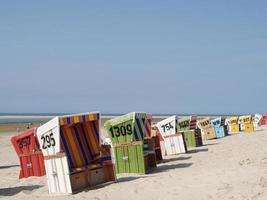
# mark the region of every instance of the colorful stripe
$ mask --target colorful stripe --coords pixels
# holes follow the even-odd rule
[[[138,141],[142,141],[144,138],[144,130],[145,126],[144,123],[145,119],[142,119],[136,118],[135,129],[137,138],[134,138]]]
[[[144,137],[151,137],[151,120],[152,122],[151,118],[147,118],[146,120],[145,127],[145,132]]]
[[[70,168],[74,168],[74,161],[73,163],[74,158],[72,158],[72,155],[74,154],[71,153],[69,147],[68,149],[68,144],[64,136],[64,134],[61,128],[60,133],[61,137],[60,144],[61,142],[61,147],[62,149],[61,150],[65,152],[68,158],[68,161],[70,165]]]
[[[91,121],[93,122],[79,123],[72,126],[61,126],[61,141],[63,148],[61,148],[65,151],[69,161],[71,170],[74,170],[74,168],[79,168],[84,167],[91,163],[99,155],[100,151],[99,142],[99,127],[95,121]],[[76,122],[82,120],[86,117],[78,117],[74,118],[70,118],[66,121],[72,122]]]
[[[96,121],[99,120],[100,116],[100,114],[98,113],[91,113],[86,115],[82,115],[68,116],[59,118],[59,121],[60,125],[70,125],[80,123],[92,121]]]

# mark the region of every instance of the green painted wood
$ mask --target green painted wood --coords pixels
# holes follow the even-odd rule
[[[138,173],[146,174],[145,173],[144,158],[143,145],[136,145],[137,156],[138,164],[138,171],[139,171]]]
[[[125,173],[130,173],[130,160],[133,159],[129,156],[128,151],[128,146],[124,146],[126,147],[123,147],[123,154],[126,159],[126,157],[129,159],[125,160],[124,161]]]
[[[125,115],[106,121],[104,125],[104,126],[107,131],[109,136],[111,139],[111,141],[113,144],[125,142],[129,142],[133,141],[134,133],[134,125],[135,113],[130,113]]]
[[[131,145],[128,147],[129,153],[129,157],[131,158],[130,161],[130,171],[133,173],[138,173],[138,162],[136,158],[137,158],[136,151],[136,146]]]
[[[120,174],[118,173],[123,173],[125,172],[125,168],[123,158],[123,147],[115,147],[116,151],[116,159],[117,157],[116,162],[116,164],[118,169],[117,173]]]
[[[115,170],[116,168],[116,173],[120,174],[121,173],[138,173],[143,174],[145,173],[144,158],[143,145],[128,145],[130,146],[119,147],[115,147],[115,149],[116,165]]]
[[[181,118],[177,120],[177,130],[182,132],[190,129],[190,117],[183,117],[185,118]]]
[[[196,147],[196,141],[194,131],[185,131],[184,134],[186,145],[188,147]]]
[[[116,161],[116,173],[135,173],[144,174],[146,170],[145,171],[144,154],[144,144],[137,145],[133,145],[129,143],[136,141],[144,141],[145,124],[147,116],[147,113],[130,113],[123,116],[118,117],[107,121],[104,126],[108,133],[111,139],[111,141],[114,146],[114,150]],[[120,147],[116,145],[123,144],[128,143],[127,146]]]

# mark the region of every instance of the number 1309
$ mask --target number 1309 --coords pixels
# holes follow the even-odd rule
[[[120,137],[122,134],[122,136],[131,135],[132,133],[132,126],[129,124],[125,125],[127,126],[123,126],[117,127],[119,126],[115,126],[112,128],[110,128],[110,131],[113,138],[116,137]]]

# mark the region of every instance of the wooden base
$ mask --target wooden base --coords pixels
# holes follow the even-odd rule
[[[76,173],[70,175],[70,178],[72,190],[74,193],[77,192],[78,192],[86,188],[92,187],[103,184],[109,182],[115,181],[115,177],[113,165],[105,165],[100,167],[89,169],[87,169],[84,171]]]

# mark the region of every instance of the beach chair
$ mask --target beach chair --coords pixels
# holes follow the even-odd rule
[[[227,134],[224,124],[224,121],[222,117],[217,117],[219,118],[216,118],[212,120],[211,119],[211,123],[215,130],[216,138],[222,138],[226,136]]]
[[[182,133],[177,131],[177,118],[176,116],[172,116],[168,118],[157,123],[156,125],[164,141],[165,153],[165,155],[173,155],[177,154],[186,153],[187,152],[187,148],[184,137]]]
[[[201,133],[201,129],[197,126],[197,116],[190,116],[190,130],[194,130],[195,133],[196,145],[198,147],[203,145],[203,141]]]
[[[39,147],[39,145],[36,136],[36,128],[32,128],[24,132],[22,132],[17,135],[12,137],[11,140],[13,146],[18,156],[20,164],[20,171],[19,178],[27,178],[33,176],[44,176],[46,175],[43,155]]]
[[[253,121],[254,130],[259,130],[261,126],[262,116],[263,118],[263,116],[259,114],[255,114],[253,120]]]
[[[163,141],[163,140],[156,126],[157,125],[153,125],[151,129],[152,129],[151,131],[151,135],[154,140],[155,147],[156,161],[158,163],[159,163],[163,160],[161,144]]]
[[[185,141],[187,148],[193,147],[197,147],[202,145],[202,140],[201,133],[200,135],[198,131],[197,133],[195,126],[193,124],[197,125],[196,124],[196,121],[194,117],[190,116],[189,117],[185,117],[178,119],[177,124],[177,128],[178,132],[179,132],[183,133]],[[191,122],[192,120],[192,124]]]
[[[211,121],[209,117],[202,119],[197,121],[197,124],[198,126],[201,130],[202,135],[203,135],[205,140],[209,140],[217,138],[216,137],[215,131],[211,124]]]
[[[115,177],[113,164],[107,158],[107,156],[102,156],[101,150],[99,130],[100,130],[100,115],[97,111],[92,113],[86,113],[74,115],[69,115],[57,117],[54,118],[37,129],[38,140],[44,156],[49,193],[52,194],[71,194],[82,190],[86,188],[94,186],[108,182],[115,181],[116,177]]]
[[[262,117],[260,123],[261,126],[267,125],[267,115],[262,115]]]
[[[116,169],[116,174],[144,174],[149,172],[152,168],[156,167],[156,158],[153,140],[149,136],[151,133],[151,121],[150,123],[151,117],[146,113],[141,113],[133,112],[122,116],[114,118],[105,122],[104,126],[108,133],[111,140]]]
[[[238,122],[238,117],[236,116],[232,117],[230,117],[226,118],[225,123],[226,127],[227,125],[228,133],[231,134],[236,134],[240,132],[240,130]]]
[[[254,132],[254,127],[252,119],[252,116],[250,115],[243,115],[245,116],[240,116],[239,118],[239,122],[241,130],[242,130],[247,133],[251,133]]]

